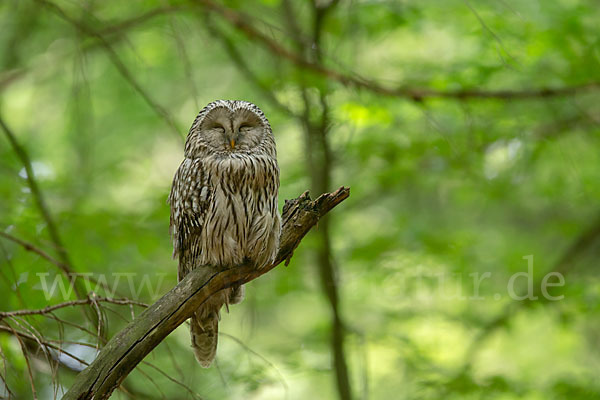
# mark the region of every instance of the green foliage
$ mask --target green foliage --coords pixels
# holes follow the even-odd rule
[[[600,399],[600,326],[600,280],[595,272],[600,246],[597,231],[600,196],[600,120],[598,87],[561,96],[525,99],[414,99],[389,96],[345,86],[328,76],[299,66],[239,30],[216,11],[209,11],[194,1],[54,1],[70,18],[100,33],[132,76],[125,77],[98,38],[81,31],[39,2],[11,0],[0,3],[0,114],[31,158],[36,177],[76,272],[106,281],[115,294],[151,303],[177,283],[168,230],[169,211],[166,201],[174,171],[181,160],[185,133],[200,108],[214,99],[246,99],[259,105],[269,118],[277,139],[282,181],[279,205],[310,187],[302,122],[272,102],[269,92],[293,114],[303,113],[301,87],[318,105],[319,93],[326,93],[331,117],[328,136],[333,153],[332,188],[351,186],[353,195],[331,215],[333,251],[339,270],[340,303],[347,328],[347,352],[355,398],[385,399]],[[385,87],[425,87],[438,90],[524,90],[567,87],[600,80],[599,9],[594,2],[564,0],[422,1],[341,1],[326,17],[321,44],[325,68],[375,81]],[[330,351],[330,315],[313,255],[318,246],[317,237],[307,237],[287,268],[279,268],[247,286],[247,299],[222,317],[217,367],[200,370],[190,350],[187,327],[181,326],[145,360],[165,373],[143,364],[125,381],[126,389],[140,398],[194,398],[181,382],[203,398],[336,398]],[[60,294],[60,283],[70,284],[54,264],[0,237],[0,310],[40,308],[76,298]],[[0,140],[0,229],[60,258],[26,182],[23,165],[4,136]],[[76,324],[85,330],[42,316],[1,320],[0,325],[42,334],[45,338],[96,345],[93,326],[80,307],[68,307],[55,312],[56,317]],[[282,1],[266,0],[257,2],[225,1],[225,6],[248,15],[248,24],[292,53],[298,49]],[[0,370],[15,398],[31,398],[28,370],[19,341],[10,332],[0,331],[0,345],[7,368]],[[25,344],[39,398],[51,398],[72,383],[76,374],[61,366],[54,377],[44,355],[31,343]],[[533,255],[532,281],[538,301],[517,301],[510,297],[509,282],[515,273],[526,272],[528,255]],[[104,303],[102,318],[111,336],[141,309]],[[313,11],[308,2],[290,2],[303,39],[311,35]],[[547,289],[551,296],[565,296],[561,301],[544,300],[539,287],[546,273],[559,269],[566,284]],[[176,122],[176,133],[132,85],[131,77]],[[66,349],[89,361],[96,350],[67,344]],[[238,64],[220,38],[230,38],[243,63]],[[57,292],[47,298],[42,282],[53,283],[56,276]],[[514,280],[518,294],[528,289],[525,277]],[[103,296],[111,293],[93,283],[87,288]],[[254,83],[243,67],[247,67],[258,80]],[[145,18],[137,18],[159,8],[163,10]],[[588,231],[591,239],[577,247]],[[473,280],[488,274],[478,287]],[[308,110],[313,121],[320,110]]]

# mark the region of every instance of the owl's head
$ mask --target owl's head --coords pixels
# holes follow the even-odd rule
[[[191,127],[185,144],[185,155],[192,158],[209,154],[216,154],[225,156],[234,154],[264,152],[274,155],[275,145],[270,125],[263,112],[255,105],[249,102],[237,100],[218,100],[209,104],[199,113]]]

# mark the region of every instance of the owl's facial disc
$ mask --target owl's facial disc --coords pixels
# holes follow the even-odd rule
[[[216,150],[233,152],[250,150],[259,144],[264,134],[264,126],[260,118],[250,111],[243,109],[236,110],[232,113],[228,108],[220,107],[211,111],[205,118],[200,127],[206,144]]]
[[[264,125],[258,116],[249,110],[241,109],[235,111],[232,116],[232,126],[235,133],[235,147],[240,150],[248,150],[253,148],[259,144],[264,135]]]

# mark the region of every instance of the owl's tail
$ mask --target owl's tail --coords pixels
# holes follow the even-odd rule
[[[192,346],[195,356],[195,357],[202,367],[207,368],[209,367],[215,358],[218,340],[218,325],[219,319],[217,313],[213,313],[203,318],[199,316],[203,313],[199,310],[190,320],[190,329]]]
[[[220,318],[220,309],[224,304],[229,312],[229,304],[238,304],[243,300],[245,292],[243,285],[224,290],[214,295],[194,313],[190,320],[190,328],[192,347],[196,358],[202,367],[208,368],[215,359],[218,340],[218,325]]]

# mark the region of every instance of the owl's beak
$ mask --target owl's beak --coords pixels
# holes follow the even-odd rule
[[[231,149],[234,149],[235,145],[235,139],[230,139],[230,143]]]

